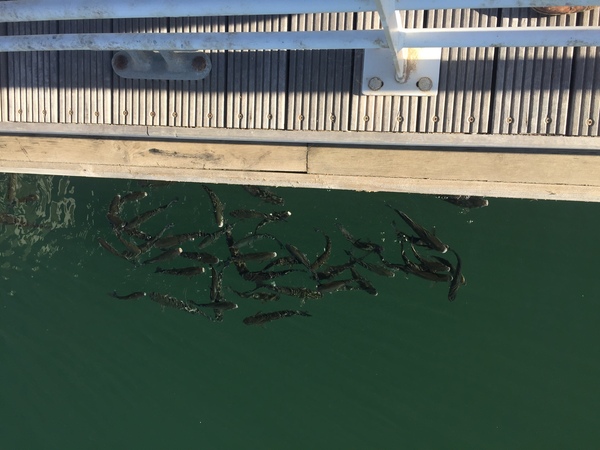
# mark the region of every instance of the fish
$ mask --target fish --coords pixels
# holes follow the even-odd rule
[[[354,238],[352,234],[339,223],[336,223],[336,225],[344,237],[355,247],[361,250],[372,252],[372,251],[380,254],[383,252],[383,248],[381,245],[359,239]]]
[[[123,253],[129,258],[135,258],[141,254],[141,248],[134,243],[133,243],[126,239],[122,236],[122,233],[116,233],[117,237],[122,244],[128,249],[126,253]]]
[[[194,232],[190,233],[185,233],[177,235],[162,237],[155,242],[154,247],[161,249],[166,249],[171,247],[178,246],[186,242],[190,241],[194,241],[195,238],[199,236],[200,232]]]
[[[257,282],[261,282],[274,279],[279,277],[284,276],[292,272],[297,271],[296,269],[289,269],[278,271],[251,271],[247,270],[239,274],[243,277],[242,278],[248,281]]]
[[[229,213],[230,217],[241,219],[266,219],[269,214],[258,211],[252,210],[234,210]]]
[[[110,244],[104,239],[100,237],[99,236],[98,241],[103,248],[111,253],[116,256],[124,259],[130,262],[133,262],[131,258],[126,254],[122,253],[118,251]]]
[[[120,203],[122,205],[127,202],[133,201],[137,201],[148,196],[147,192],[141,191],[137,191],[135,192],[130,192],[121,197]]]
[[[345,279],[343,280],[336,280],[321,284],[317,285],[317,291],[323,293],[329,293],[344,289],[351,283],[355,281],[354,279]]]
[[[230,233],[233,227],[232,225],[228,224],[218,230],[212,233],[203,233],[200,235],[205,237],[198,245],[198,249],[202,249],[206,247],[214,242],[219,238],[225,234]]]
[[[173,222],[164,226],[162,230],[156,235],[153,237],[140,232],[142,234],[134,233],[133,232],[133,236],[138,237],[143,237],[146,242],[144,244],[140,245],[140,249],[142,253],[148,252],[151,248],[155,246],[156,242],[160,240],[166,231],[174,226]],[[124,230],[124,232],[131,235],[131,230]]]
[[[472,209],[485,207],[489,205],[489,201],[483,197],[476,196],[460,195],[442,195],[437,197],[447,202],[463,208]]]
[[[259,292],[253,291],[245,292],[241,292],[228,288],[233,292],[239,296],[243,298],[250,298],[262,301],[263,302],[277,301],[280,298],[278,294],[274,292]]]
[[[290,266],[290,267],[294,265],[299,264],[296,258],[292,256],[284,256],[286,257],[281,257],[274,260],[261,269],[262,271],[266,271],[272,268],[273,267]]]
[[[450,284],[448,296],[448,300],[453,302],[456,298],[457,292],[461,284],[467,284],[462,274],[462,262],[457,252],[452,249],[450,249],[455,255],[457,259],[456,267]]]
[[[310,270],[311,270],[311,264],[306,255],[298,249],[298,248],[291,244],[286,244],[285,247],[293,258],[295,258],[297,262],[303,265]]]
[[[182,252],[180,256],[185,258],[195,260],[207,264],[217,264],[221,261],[219,258],[213,255],[207,253],[199,252]]]
[[[168,208],[174,203],[178,202],[178,198],[175,199],[166,204],[159,207],[153,210],[147,211],[133,218],[125,223],[124,228],[128,230],[137,229],[140,225],[153,217],[162,211]]]
[[[315,279],[320,280],[328,279],[338,275],[355,265],[355,259],[341,265],[331,266],[328,267],[323,271],[314,272]]]
[[[353,278],[358,284],[360,289],[365,291],[371,295],[375,296],[379,295],[377,291],[370,281],[364,277],[353,267],[351,267],[350,270],[352,274]]]
[[[376,264],[370,263],[364,261],[364,256],[360,258],[356,258],[352,253],[346,250],[345,252],[350,256],[350,260],[360,265],[368,270],[381,276],[390,277],[395,277],[395,272],[388,267]]]
[[[209,188],[205,185],[202,186],[209,196],[210,199],[213,206],[213,210],[216,223],[218,228],[222,228],[224,225],[224,207],[222,203],[215,193]]]
[[[427,271],[422,268],[418,265],[413,262],[408,258],[406,254],[403,245],[402,247],[401,254],[405,263],[405,272],[419,277],[425,279],[436,282],[447,282],[452,280],[452,276],[448,273],[436,273]]]
[[[143,264],[148,264],[165,261],[173,259],[177,257],[182,253],[182,249],[180,248],[175,248],[166,251],[155,257],[144,261]]]
[[[289,287],[276,285],[272,285],[264,284],[263,286],[266,288],[282,294],[290,296],[299,298],[303,301],[307,299],[319,299],[323,297],[322,292],[308,289],[303,287]]]
[[[255,252],[253,253],[239,254],[230,258],[231,262],[263,262],[277,257],[277,252]]]
[[[235,242],[233,246],[239,249],[248,245],[252,246],[255,241],[264,239],[268,238],[279,242],[277,238],[272,235],[268,234],[263,234],[253,233]],[[280,243],[281,247],[283,245]]]
[[[151,292],[148,297],[153,301],[158,303],[162,306],[185,311],[191,313],[203,315],[209,319],[211,318],[201,311],[196,308],[191,307],[188,303],[166,294],[162,294],[155,292]]]
[[[115,298],[119,299],[130,300],[136,299],[147,296],[146,292],[140,292],[142,291],[135,292],[125,295],[118,295],[116,291],[112,291],[114,292],[110,295]]]
[[[220,312],[239,308],[237,304],[229,301],[223,301],[204,303],[198,303],[191,301],[190,302],[192,305],[203,308],[212,308],[213,310],[217,310]]]
[[[267,224],[271,222],[277,221],[281,221],[285,220],[293,214],[289,211],[280,211],[278,212],[272,212],[267,214],[266,218],[259,223],[255,228],[254,233],[257,233],[260,228]]]
[[[253,196],[259,198],[265,202],[277,205],[284,206],[284,199],[278,196],[268,189],[262,187],[246,185],[242,187],[249,193]]]
[[[218,273],[214,266],[211,266],[211,283],[210,298],[211,302],[219,302],[223,300],[222,287],[223,276],[222,271]]]
[[[322,232],[326,240],[324,251],[310,266],[309,269],[312,272],[316,271],[320,267],[327,262],[331,254],[332,248],[332,242],[329,236]],[[321,230],[315,229],[315,231],[319,232]]]
[[[414,255],[419,261],[422,268],[427,271],[434,272],[449,272],[451,268],[443,262],[439,260],[435,261],[431,260],[425,258],[417,252],[412,243],[410,245]]]
[[[154,273],[161,273],[174,275],[189,276],[197,275],[202,274],[206,271],[204,267],[193,266],[191,267],[180,268],[164,269],[158,266]]]
[[[312,315],[305,311],[295,310],[279,310],[281,311],[276,311],[264,313],[258,312],[252,316],[247,317],[243,319],[243,323],[247,325],[262,325],[269,322],[287,317],[298,315],[308,317]]]
[[[448,250],[449,246],[445,244],[438,238],[432,233],[421,226],[412,220],[408,215],[386,203],[386,205],[395,211],[413,230],[427,245],[431,249],[444,253]]]

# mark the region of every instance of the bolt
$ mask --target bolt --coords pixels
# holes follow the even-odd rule
[[[473,116],[469,116],[468,118],[468,122],[471,123],[473,123],[475,121],[475,117]]]
[[[512,117],[508,117],[506,120],[507,123],[509,124],[513,123],[513,119]]]
[[[433,86],[433,82],[430,78],[426,77],[421,77],[417,82],[417,86],[420,90],[425,92],[431,90]]]
[[[546,117],[545,119],[545,123],[548,124],[552,123],[552,119],[550,117]]]
[[[375,91],[379,90],[383,87],[384,83],[383,82],[380,78],[376,77],[371,77],[368,82],[368,86],[371,90]]]
[[[129,58],[123,53],[117,53],[113,58],[113,67],[118,70],[123,70],[127,68],[129,63]]]
[[[589,126],[593,126],[594,124],[594,120],[592,118],[588,118],[586,122],[587,125]]]
[[[206,59],[202,56],[196,56],[192,61],[192,67],[195,71],[199,72],[203,71],[206,67]]]

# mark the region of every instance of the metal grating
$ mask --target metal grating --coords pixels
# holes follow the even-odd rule
[[[359,93],[363,51],[341,50],[305,51],[265,51],[209,52],[213,68],[208,78],[201,81],[151,81],[122,79],[113,73],[110,63],[111,52],[39,52],[0,54],[0,121],[161,126],[186,127],[297,130],[450,133],[536,134],[598,136],[600,117],[600,51],[595,48],[497,48],[443,49],[439,93],[436,97],[363,96]],[[192,18],[130,19],[0,24],[0,34],[33,34],[93,32],[127,32],[278,31],[375,29],[380,27],[377,12],[354,13]],[[548,17],[522,9],[501,9],[406,11],[404,17],[406,28],[439,27],[483,27],[600,25],[599,9],[575,15]]]

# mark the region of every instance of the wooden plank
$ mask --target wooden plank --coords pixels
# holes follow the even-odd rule
[[[429,194],[464,195],[477,195],[491,197],[522,198],[600,202],[600,189],[596,186],[585,186],[553,184],[534,184],[441,180],[402,178],[363,177],[331,175],[318,175],[302,173],[208,170],[200,170],[193,168],[150,167],[117,165],[95,165],[83,162],[74,164],[36,163],[17,161],[9,165],[0,160],[0,168],[5,172],[112,178],[168,180],[186,182],[216,183],[332,189],[346,189],[364,191],[378,191]]]
[[[251,144],[193,143],[185,142],[88,139],[1,136],[0,141],[0,165],[10,167],[9,162],[54,163],[59,167],[63,164],[83,164],[96,165],[111,164],[124,166],[188,168],[201,169],[306,172],[306,146],[291,146]]]
[[[343,148],[311,146],[308,153],[308,173],[315,174],[369,176],[400,178],[413,178],[464,181],[476,181],[512,183],[540,183],[600,186],[600,156],[595,155],[515,153],[460,151],[385,150],[362,148]]]

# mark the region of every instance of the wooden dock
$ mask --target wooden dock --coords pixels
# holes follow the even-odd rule
[[[360,93],[362,50],[285,51],[211,51],[212,71],[203,81],[139,81],[119,78],[110,67],[112,52],[35,52],[0,54],[0,170],[8,172],[62,174],[84,176],[156,179],[447,194],[462,194],[528,198],[600,201],[600,51],[597,47],[567,48],[491,48],[443,49],[439,93],[432,97],[365,96]],[[163,32],[341,30],[379,28],[377,13],[343,13],[202,18],[126,19],[0,24],[1,35],[98,32]],[[411,11],[405,13],[405,27],[483,27],[600,25],[600,9],[566,16],[542,16],[527,8],[502,9]]]

